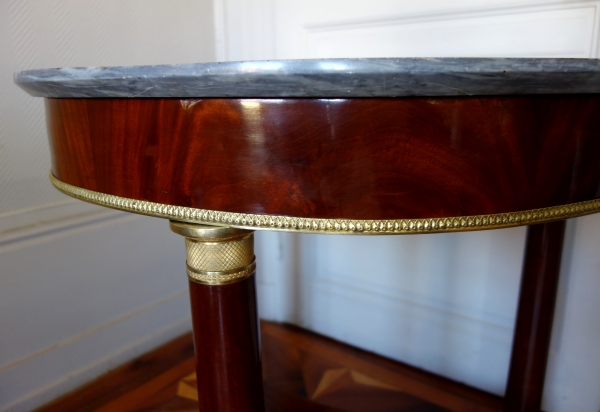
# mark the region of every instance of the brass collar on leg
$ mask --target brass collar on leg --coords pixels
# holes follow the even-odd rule
[[[204,225],[200,225],[171,221],[170,226],[172,231],[185,237],[187,261],[187,272],[189,280],[198,283],[208,285],[222,285],[237,282],[247,278],[255,273],[256,268],[253,244],[253,231],[224,227],[219,227]]]
[[[188,238],[201,239],[204,241],[225,241],[245,236],[252,232],[252,231],[225,226],[216,226],[181,222],[170,220],[170,229],[175,233]]]

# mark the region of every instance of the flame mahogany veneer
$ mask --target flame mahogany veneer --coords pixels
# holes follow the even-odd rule
[[[319,218],[372,219],[428,218],[511,212],[589,200],[600,197],[600,95],[534,95],[529,96],[318,99],[169,99],[47,99],[48,126],[53,157],[52,172],[57,178],[72,185],[104,193],[167,204],[231,212]]]

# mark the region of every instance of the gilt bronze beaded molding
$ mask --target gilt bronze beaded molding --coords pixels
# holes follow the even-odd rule
[[[84,201],[124,211],[189,223],[213,225],[255,230],[276,230],[293,232],[335,234],[408,234],[454,232],[495,229],[549,222],[600,212],[600,199],[596,199],[563,205],[522,211],[495,214],[418,219],[361,220],[308,218],[250,214],[218,211],[163,204],[147,201],[131,199],[102,193],[74,186],[61,181],[50,174],[50,180],[57,189],[70,196]]]

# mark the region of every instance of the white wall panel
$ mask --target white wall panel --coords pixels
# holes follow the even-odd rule
[[[303,261],[308,263],[302,267],[302,324],[317,331],[428,370],[432,370],[462,382],[468,382],[488,391],[502,394],[508,366],[509,352],[505,349],[511,345],[514,315],[524,242],[524,227],[500,231],[496,236],[489,236],[489,232],[385,237],[340,237],[310,235],[302,238]]]
[[[510,353],[523,252],[525,228],[475,233],[373,238],[314,235],[283,235],[259,234],[260,306],[262,317],[293,322],[327,335],[501,395],[504,391]],[[481,1],[470,0],[444,1],[377,0],[366,2],[350,2],[339,0],[251,0],[216,0],[217,54],[221,60],[347,57],[434,57],[442,56],[597,57],[600,1],[493,0]],[[600,223],[598,215],[568,221],[558,301],[543,407],[549,412],[594,411],[600,410],[600,393],[592,389],[600,384],[600,353],[596,350],[600,326],[595,320],[600,311],[591,295],[600,289],[598,247],[600,243],[594,230]],[[269,256],[272,260],[277,250],[277,263],[262,264]],[[267,11],[256,17],[256,10]]]
[[[0,243],[0,336],[0,410],[30,410],[130,359],[190,329],[189,307],[182,240],[177,236],[169,233],[167,221],[108,211],[92,217],[66,219],[62,224],[42,225]]]
[[[352,24],[317,25],[305,27],[306,54],[316,57],[370,57],[403,56],[460,57],[508,56],[513,57],[561,57],[584,58],[593,54],[596,49],[594,32],[597,13],[594,4],[565,9],[559,6],[520,10],[514,13],[499,12],[489,13],[461,13],[450,17],[446,15],[425,16],[394,20],[384,19]]]
[[[600,342],[600,323],[598,319],[600,312],[600,301],[597,297],[600,286],[600,244],[598,237],[600,230],[600,216],[592,215],[570,220],[567,229],[555,316],[545,387],[543,407],[548,411],[580,412],[600,410],[600,354],[598,342]]]

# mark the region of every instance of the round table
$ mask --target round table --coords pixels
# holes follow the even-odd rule
[[[259,411],[264,410],[256,308],[253,230],[265,230],[352,235],[399,235],[496,229],[529,224],[513,349],[505,400],[505,411],[536,411],[540,408],[566,219],[600,211],[600,65],[597,60],[577,59],[354,59],[236,62],[162,66],[69,68],[25,71],[15,75],[15,82],[32,95],[45,97],[52,165],[50,180],[59,190],[81,200],[121,210],[169,219],[173,231],[185,236],[201,411]]]

